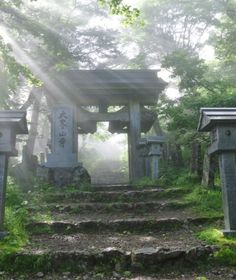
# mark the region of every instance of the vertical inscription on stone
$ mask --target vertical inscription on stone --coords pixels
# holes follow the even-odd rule
[[[59,138],[59,145],[63,148],[64,148],[66,141],[67,132],[66,134],[67,121],[68,117],[65,111],[63,110],[59,115],[59,130],[58,134]]]
[[[52,108],[52,115],[51,144],[52,142],[51,150],[51,154],[48,155],[46,165],[48,167],[71,167],[77,165],[78,162],[77,155],[78,136],[77,129],[77,119],[76,108],[72,105],[58,105]]]
[[[54,109],[53,128],[54,148],[54,152],[58,153],[59,154],[71,153],[73,149],[73,140],[72,138],[74,126],[73,128],[73,108],[68,106],[59,106]]]

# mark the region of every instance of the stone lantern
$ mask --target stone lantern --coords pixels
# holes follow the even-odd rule
[[[200,113],[200,118],[198,127],[198,131],[210,131],[211,135],[211,145],[208,149],[208,154],[219,154],[219,161],[221,181],[224,213],[225,226],[224,235],[227,236],[236,236],[236,163],[235,159],[236,147],[236,108],[201,108]]]
[[[147,140],[147,145],[149,149],[149,154],[148,152],[150,168],[151,172],[151,177],[153,180],[158,179],[159,175],[159,159],[162,153],[162,146],[165,142],[165,138],[162,136],[155,136],[151,137],[148,137]]]
[[[7,176],[8,158],[11,156],[17,156],[17,151],[15,147],[16,141],[16,134],[27,134],[28,132],[26,118],[26,113],[22,111],[0,111],[0,239],[4,237],[6,233],[3,228],[4,221],[5,203],[6,188]]]

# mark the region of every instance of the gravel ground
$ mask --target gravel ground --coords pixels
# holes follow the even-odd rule
[[[129,273],[128,271],[121,274],[114,272],[107,276],[102,273],[98,273],[96,274],[92,273],[82,274],[74,274],[67,272],[60,274],[45,274],[41,272],[29,275],[25,275],[21,274],[17,275],[9,275],[3,272],[0,272],[0,280],[37,280],[41,279],[46,280],[227,280],[236,279],[236,269],[230,268],[211,268],[210,270],[206,270],[201,272],[173,273],[159,274],[151,275],[147,276],[134,274],[135,275],[124,276]]]
[[[91,252],[92,251],[102,250],[110,247],[114,247],[123,251],[129,251],[145,247],[161,247],[177,249],[179,248],[184,249],[189,249],[194,246],[205,245],[204,243],[199,240],[195,238],[195,231],[189,229],[183,230],[176,231],[173,235],[173,232],[168,232],[156,234],[148,234],[136,235],[127,233],[123,234],[117,234],[113,233],[107,234],[99,234],[99,236],[96,234],[79,234],[65,235],[55,234],[51,235],[45,234],[32,236],[30,241],[31,245],[26,246],[26,251],[44,250],[55,251],[66,251],[83,250]],[[196,230],[202,229],[200,226]]]

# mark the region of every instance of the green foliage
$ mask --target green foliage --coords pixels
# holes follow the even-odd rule
[[[90,192],[92,192],[96,190],[90,185],[92,184],[86,183],[85,183],[80,186],[79,191]]]
[[[124,277],[131,277],[132,274],[131,271],[124,271],[123,274]]]
[[[206,71],[207,67],[203,60],[199,58],[198,54],[186,49],[178,49],[165,57],[162,63],[163,67],[168,69],[171,68],[173,74],[172,75],[173,78],[180,77],[181,79],[179,85],[180,89],[192,90],[193,88],[198,87],[201,82],[202,82],[204,74]]]
[[[157,182],[160,186],[170,187],[174,187],[174,186],[178,187],[191,188],[192,185],[195,185],[199,183],[199,177],[195,174],[193,174],[189,173],[188,169],[179,167],[176,167],[172,164],[161,161],[160,164],[160,177]]]
[[[195,204],[195,209],[197,212],[209,217],[219,216],[223,216],[222,200],[220,187],[213,190],[208,189],[201,186],[195,186],[197,185],[193,186],[193,191],[185,196],[185,200],[186,202],[190,202]]]
[[[7,188],[6,200],[5,219],[5,225],[6,229],[9,233],[5,238],[5,239],[0,242],[0,258],[7,254],[14,252],[20,249],[24,245],[28,242],[28,238],[27,233],[24,227],[28,216],[28,212],[26,206],[28,203],[24,198],[23,194],[17,185],[10,179]]]
[[[236,244],[236,239],[234,238],[228,238],[224,237],[223,232],[220,230],[213,228],[209,228],[197,234],[198,238],[201,240],[205,241],[209,244],[225,245],[231,245],[235,246]]]
[[[17,62],[12,53],[12,50],[10,45],[5,43],[4,42],[2,37],[0,35],[0,61],[1,65],[0,68],[1,94],[0,103],[2,106],[6,106],[7,100],[10,94],[14,93],[19,85],[21,76],[23,76],[27,79],[29,83],[35,86],[40,86],[41,82],[33,75],[28,66],[22,64],[18,62]]]
[[[236,250],[232,248],[226,247],[228,248],[222,248],[214,254],[214,260],[218,263],[225,265],[229,265],[234,266],[236,265]]]
[[[98,0],[99,3],[103,6],[108,6],[111,13],[115,15],[120,15],[124,17],[123,22],[126,24],[132,24],[137,21],[137,20],[140,15],[140,10],[136,8],[133,8],[129,5],[124,4],[123,1],[124,0]]]
[[[147,176],[143,177],[138,180],[133,182],[132,185],[138,189],[141,189],[145,187],[149,187],[158,186],[158,180],[153,180],[149,177],[145,177]]]

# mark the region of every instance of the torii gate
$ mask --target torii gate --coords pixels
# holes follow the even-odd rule
[[[52,112],[51,119],[52,124],[51,147],[51,152],[48,156],[46,164],[47,168],[66,168],[76,166],[78,163],[77,155],[78,151],[78,134],[94,133],[97,128],[97,122],[109,122],[109,131],[113,133],[128,133],[128,139],[129,171],[131,182],[143,176],[142,164],[137,147],[141,136],[141,132],[146,132],[151,128],[157,116],[143,106],[156,105],[160,93],[164,90],[166,83],[157,76],[157,70],[70,70],[59,74],[53,78],[53,83],[45,83],[45,93]],[[122,109],[116,112],[108,112],[108,106],[123,106]],[[82,106],[98,106],[98,112],[89,112]]]

